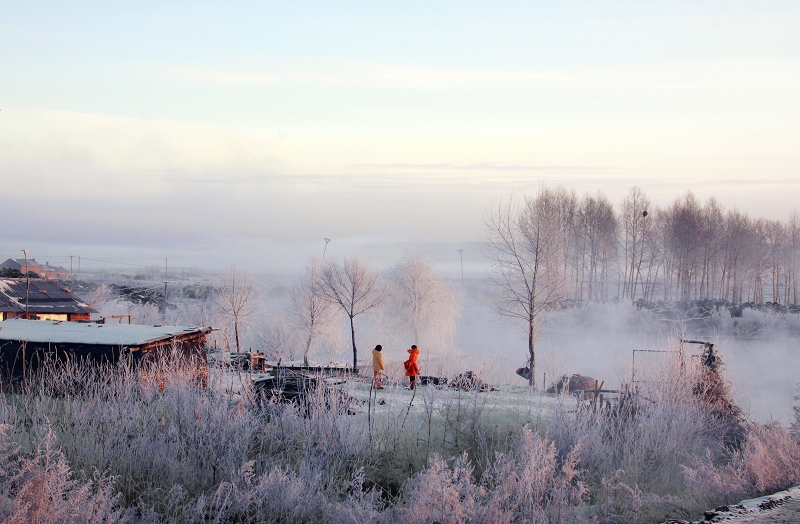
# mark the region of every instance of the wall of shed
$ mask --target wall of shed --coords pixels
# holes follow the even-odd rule
[[[63,365],[69,362],[76,362],[100,365],[115,365],[123,358],[129,358],[136,369],[148,369],[150,365],[159,363],[174,348],[186,362],[196,362],[196,369],[193,375],[203,386],[207,386],[208,366],[205,334],[187,334],[144,345],[127,347],[95,344],[49,343],[39,343],[23,341],[8,341],[0,342],[0,374],[5,381],[12,381],[27,378],[36,374],[47,364]]]
[[[27,317],[25,312],[0,312],[0,320],[5,320],[15,318],[27,318],[37,320],[62,321],[68,321],[72,322],[81,321],[91,321],[91,313],[61,313],[57,314],[51,313],[36,313],[31,311]]]

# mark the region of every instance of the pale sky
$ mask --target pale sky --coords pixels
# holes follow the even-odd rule
[[[738,208],[752,215],[785,220],[795,208],[800,187],[800,1],[780,2],[430,2],[2,2],[0,12],[0,190],[2,194],[0,256],[17,256],[23,247],[66,254],[112,245],[120,257],[167,256],[178,252],[258,258],[268,265],[321,246],[327,236],[344,256],[371,242],[470,243],[485,238],[483,219],[492,203],[513,194],[531,193],[542,184],[572,187],[581,195],[601,191],[617,206],[631,185],[639,185],[655,203],[665,205],[690,190],[702,200],[714,195],[726,209]]]

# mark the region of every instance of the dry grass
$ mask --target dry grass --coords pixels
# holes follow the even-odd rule
[[[672,517],[693,517],[709,507],[800,481],[800,453],[787,428],[749,425],[746,443],[737,452],[723,446],[720,437],[724,429],[692,392],[695,376],[675,370],[641,390],[637,402],[617,417],[578,409],[572,399],[551,399],[544,410],[539,395],[467,392],[420,387],[410,408],[410,391],[387,396],[384,406],[368,405],[365,390],[350,390],[364,401],[356,415],[327,407],[322,394],[312,400],[311,415],[288,405],[257,406],[247,385],[234,392],[213,373],[209,389],[199,389],[186,382],[185,364],[174,360],[157,371],[168,378],[163,385],[143,383],[128,366],[102,370],[75,366],[48,371],[22,388],[7,391],[0,404],[0,512],[6,522],[561,522],[601,521],[656,522]]]

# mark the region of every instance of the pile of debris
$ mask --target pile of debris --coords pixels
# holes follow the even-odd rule
[[[496,387],[485,382],[476,376],[473,371],[467,371],[467,372],[457,375],[453,380],[449,382],[450,388],[459,389],[466,391],[472,391],[477,390],[482,392],[485,391],[497,391]]]
[[[418,381],[419,385],[431,385],[441,387],[448,385],[448,380],[446,377],[428,376],[418,376]]]
[[[339,386],[346,382],[342,379],[323,379],[312,374],[284,372],[278,375],[261,378],[253,381],[257,402],[261,407],[280,403],[293,404],[299,407],[302,413],[308,417],[315,409],[334,410],[346,412],[350,415],[354,413],[352,407],[357,401]]]
[[[598,381],[591,377],[578,374],[574,374],[571,376],[563,375],[560,379],[553,383],[547,391],[548,393],[563,394],[584,394],[598,389]]]

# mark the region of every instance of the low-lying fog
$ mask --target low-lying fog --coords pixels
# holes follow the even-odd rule
[[[690,322],[663,322],[646,311],[639,311],[627,303],[600,304],[548,314],[541,319],[539,337],[536,343],[537,361],[537,386],[551,385],[555,377],[574,374],[588,375],[603,382],[606,389],[616,389],[634,379],[634,362],[638,375],[646,368],[656,368],[666,360],[675,359],[678,348],[680,338],[713,342],[724,363],[725,376],[731,381],[736,399],[752,419],[761,422],[775,420],[785,424],[794,421],[793,407],[800,366],[799,338],[788,335],[787,325],[800,325],[800,315],[777,316],[745,310],[744,318],[734,321],[726,311],[721,312],[711,328],[692,328]],[[524,328],[496,314],[492,306],[493,287],[487,278],[474,276],[462,282],[460,278],[449,278],[461,304],[461,315],[454,339],[446,348],[394,333],[387,316],[356,317],[356,326],[359,360],[367,361],[375,344],[382,343],[389,370],[398,379],[402,379],[402,362],[407,356],[405,350],[415,342],[421,349],[422,374],[453,374],[473,369],[483,380],[502,385],[524,385],[524,381],[515,374],[516,369],[525,365],[527,358],[527,334]],[[289,318],[290,292],[296,276],[284,274],[263,276],[264,308],[245,327],[243,347],[259,348],[279,317],[284,328]],[[317,348],[311,358],[316,361],[352,362],[348,325],[343,317],[339,334],[333,337],[334,357]],[[302,343],[296,338],[291,342],[283,341],[285,359],[302,358]],[[217,315],[202,318],[176,317],[177,323],[222,323]],[[685,344],[686,355],[698,355],[702,349],[699,344]],[[103,314],[124,312],[119,304]],[[112,283],[114,277],[98,277]],[[177,298],[179,309],[187,305]],[[139,286],[145,282],[128,282]],[[151,317],[143,323],[155,322]],[[742,333],[757,334],[744,337]]]
[[[679,322],[667,323],[657,320],[649,312],[639,311],[628,303],[596,305],[549,314],[543,319],[541,333],[536,344],[538,385],[545,379],[549,387],[554,377],[575,374],[587,375],[604,382],[604,388],[615,389],[632,380],[635,365],[638,375],[645,366],[658,366],[676,357],[680,339],[710,341],[723,360],[725,376],[731,381],[736,401],[752,419],[761,422],[777,421],[787,424],[794,420],[793,406],[799,380],[800,361],[799,340],[785,335],[779,328],[772,330],[769,324],[800,323],[800,315],[790,315],[784,318],[745,310],[743,321],[763,325],[757,337],[744,337],[722,332],[727,330],[694,330]],[[483,369],[491,380],[511,384],[524,384],[513,372],[526,363],[527,334],[524,328],[497,317],[490,306],[468,297],[464,304],[457,345],[465,358],[465,363]],[[701,353],[702,345],[686,343],[684,347],[687,358]],[[718,317],[721,324],[732,324],[729,314],[723,311]]]

